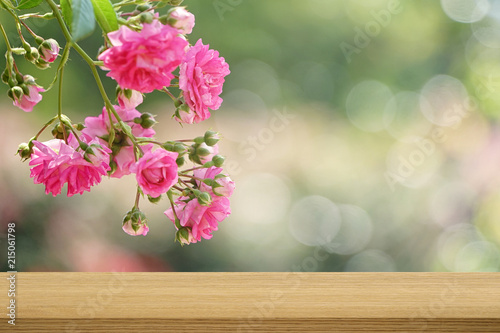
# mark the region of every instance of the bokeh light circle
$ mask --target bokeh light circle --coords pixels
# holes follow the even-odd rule
[[[482,19],[487,14],[490,9],[490,4],[488,0],[441,0],[441,4],[444,11],[449,18],[455,21],[465,23],[470,23],[478,21]]]
[[[373,249],[369,249],[355,255],[347,262],[345,267],[345,271],[350,272],[393,272],[397,271],[395,262],[388,254],[382,251]]]
[[[353,205],[342,204],[337,206],[340,210],[341,218],[341,226],[336,236],[329,244],[325,245],[325,250],[331,253],[335,253],[343,255],[348,255],[358,253],[366,247],[372,238],[373,230],[373,223],[368,213],[360,207]]]
[[[430,107],[426,101],[421,99],[420,94],[409,91],[404,91],[397,94],[390,100],[386,106],[384,117],[384,122],[388,133],[395,138],[402,142],[413,142],[419,137],[426,136],[428,133],[432,125],[423,115],[422,108],[426,109]]]
[[[323,245],[331,241],[337,234],[339,230],[341,221],[340,209],[330,200],[322,196],[314,195],[303,198],[294,204],[290,213],[289,226],[290,232],[295,239],[301,243],[310,246],[318,246]]]
[[[387,103],[392,99],[393,95],[390,89],[385,85],[380,82],[372,80],[368,80],[360,83],[353,87],[348,96],[346,102],[346,109],[347,115],[352,124],[363,131],[370,132],[378,132],[385,129],[384,114]]]
[[[455,78],[447,75],[437,75],[432,78],[426,83],[422,89],[421,104],[421,109],[425,117],[431,122],[436,125],[446,127],[453,126],[467,113],[469,105],[469,99],[467,91],[462,82]]]

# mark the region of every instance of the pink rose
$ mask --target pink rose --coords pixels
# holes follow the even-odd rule
[[[178,153],[174,152],[170,152],[163,149],[156,149],[156,150],[146,152],[132,168],[131,170],[136,173],[137,182],[144,193],[154,198],[158,197],[168,191],[171,187],[177,183],[178,179],[178,167],[176,161]]]
[[[21,109],[26,112],[31,112],[34,106],[42,100],[42,97],[40,93],[45,91],[44,89],[36,84],[34,78],[29,75],[25,75],[23,79],[24,79],[24,83],[28,89],[28,93],[25,92],[19,97],[15,94],[13,94],[13,104]]]
[[[224,169],[213,166],[213,167],[194,170],[194,176],[201,179],[214,179],[218,183],[219,187],[215,187],[212,191],[212,187],[198,180],[196,181],[198,186],[199,190],[206,192],[213,192],[214,194],[220,196],[229,197],[233,194],[235,187],[235,183],[227,176],[223,176],[215,177],[220,175],[223,170]]]
[[[210,50],[208,45],[203,45],[200,38],[196,44],[189,49],[184,58],[180,66],[179,81],[179,87],[183,92],[184,98],[188,106],[195,114],[188,113],[183,116],[181,110],[181,117],[180,121],[188,123],[198,123],[210,117],[210,113],[208,109],[217,110],[220,106],[223,100],[218,96],[221,94],[224,81],[224,77],[230,73],[229,66],[225,61],[223,57],[219,57],[218,51]]]
[[[53,39],[47,39],[40,45],[38,50],[40,55],[40,58],[44,60],[45,62],[50,63],[54,62],[56,60],[60,50],[60,47],[57,41]]]
[[[121,108],[125,110],[133,110],[143,102],[143,96],[140,92],[133,90],[125,89],[127,90],[120,90],[117,95],[117,100]]]
[[[86,154],[79,146],[79,143],[71,133],[68,138],[68,145],[63,140],[55,139],[45,142],[33,141],[34,145],[33,151],[29,165],[32,165],[30,177],[34,178],[35,184],[44,184],[46,188],[46,194],[51,193],[54,197],[61,193],[61,190],[66,182],[68,185],[67,195],[70,197],[77,193],[81,194],[85,191],[90,191],[90,187],[100,183],[102,176],[106,175],[109,168],[109,154],[112,151],[107,148],[100,146],[98,140],[93,140],[87,143],[89,147]],[[86,156],[89,160],[85,159]]]
[[[193,199],[187,202],[182,201],[188,199],[187,197],[179,197],[175,204],[175,211],[180,221],[180,225],[191,229],[190,237],[192,235],[192,243],[196,243],[197,241],[201,241],[201,238],[208,239],[212,238],[212,232],[218,230],[218,223],[222,221],[231,213],[229,199],[225,197],[218,196],[214,196],[210,206],[204,206],[200,205],[197,199]],[[163,213],[175,224],[175,217],[171,207]]]
[[[178,30],[168,25],[162,25],[156,18],[151,24],[143,23],[143,29],[139,32],[134,31],[127,27],[122,25],[118,31],[110,32],[108,36],[113,46],[99,55],[98,59],[104,62],[103,69],[110,70],[107,75],[115,79],[122,88],[136,90],[143,93],[149,93],[156,89],[160,90],[169,85],[173,76],[172,71],[176,69],[185,53],[185,49],[188,44],[186,40],[178,36]]]
[[[184,7],[175,7],[169,11],[168,16],[168,21],[167,19],[168,24],[175,28],[179,29],[179,32],[183,34],[190,34],[195,24],[195,16],[191,13],[187,11]]]
[[[135,158],[134,149],[130,140],[122,133],[116,132],[115,142],[113,145],[113,152],[111,159],[116,165],[116,170],[109,176],[116,178],[120,178],[131,173],[130,167],[136,163]],[[111,126],[108,111],[104,107],[102,113],[96,117],[89,117],[85,118],[85,127],[82,131],[82,137],[88,140],[98,137],[102,145],[110,148],[106,138],[109,134]],[[140,117],[141,113],[135,109],[127,110],[117,106],[113,106],[122,120],[132,128],[132,133],[137,137],[154,137],[155,131],[151,128],[145,129],[139,124],[134,123],[134,119]],[[141,148],[146,151],[151,149],[153,145],[145,145]],[[112,120],[115,124],[116,120],[113,115]]]

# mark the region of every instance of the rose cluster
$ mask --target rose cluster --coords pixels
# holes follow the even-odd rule
[[[31,176],[36,184],[45,184],[45,192],[57,197],[67,183],[67,195],[82,194],[101,182],[103,175],[118,178],[133,174],[138,182],[135,204],[123,219],[122,230],[131,235],[146,235],[149,230],[145,213],[139,209],[139,200],[146,197],[155,204],[162,198],[167,198],[171,205],[164,213],[177,229],[175,239],[183,245],[211,238],[219,223],[231,213],[229,199],[234,190],[234,183],[221,167],[225,161],[218,149],[219,133],[209,130],[204,135],[188,140],[156,141],[153,126],[157,123],[154,115],[138,111],[146,94],[158,91],[167,94],[175,106],[174,120],[187,124],[198,123],[210,117],[210,110],[217,110],[222,104],[221,94],[225,78],[230,72],[225,59],[200,40],[191,46],[186,36],[191,33],[195,24],[195,16],[183,7],[173,6],[164,16],[155,11],[155,6],[142,5],[126,15],[126,23],[107,34],[105,48],[99,53],[97,64],[117,83],[116,104],[104,97],[105,105],[99,115],[86,117],[82,124],[76,124],[60,113],[49,121],[29,142],[20,145],[18,152],[22,158],[30,160]],[[13,50],[7,58],[8,62],[2,80],[11,86],[9,93],[14,105],[29,113],[42,98],[43,88],[36,84],[33,77],[19,73],[12,58]],[[45,68],[58,58],[60,49],[56,41],[52,39],[41,41],[37,54],[30,48],[32,60]],[[43,142],[38,139],[43,130],[53,124],[53,139]],[[61,61],[67,61],[64,54]]]

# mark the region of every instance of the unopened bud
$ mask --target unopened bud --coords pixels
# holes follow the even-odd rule
[[[210,130],[206,132],[204,136],[204,142],[209,146],[213,146],[218,143],[218,142],[220,139],[219,135],[217,132],[211,131]]]
[[[169,3],[170,5],[175,6],[180,6],[178,5],[182,4],[183,0],[170,0]]]
[[[174,144],[174,151],[180,153],[185,151],[186,149],[185,145],[181,143],[180,144],[179,142]]]
[[[223,156],[219,155],[215,155],[212,159],[212,161],[216,167],[221,167],[223,164],[225,160],[225,158]]]
[[[10,91],[12,92],[13,98],[17,99],[21,99],[24,93],[23,89],[19,86],[12,87]],[[29,94],[29,89],[28,92]]]
[[[207,162],[203,164],[203,168],[207,168],[211,167],[215,165],[214,162],[210,161],[208,162]]]
[[[207,156],[211,153],[208,149],[200,147],[198,148],[196,148],[196,154],[200,156]]]
[[[51,38],[44,41],[39,47],[40,58],[44,60],[45,62],[50,63],[54,62],[56,60],[60,50],[60,46],[56,40]]]
[[[146,236],[149,230],[147,224],[147,220],[145,214],[135,207],[134,209],[128,212],[124,217],[123,222],[122,229],[128,234],[133,236],[142,235]]]
[[[144,12],[139,15],[139,19],[141,23],[152,23],[153,19],[154,19],[154,15],[152,13],[148,12]]]
[[[149,194],[148,197],[147,195],[149,201],[152,203],[156,204],[157,203],[161,200],[161,195],[155,198],[150,196]]]
[[[27,53],[30,53],[31,49],[30,43],[29,45],[27,42],[23,41],[22,45],[24,49]]]
[[[210,194],[207,192],[203,192],[199,190],[195,189],[194,188],[193,193],[197,199],[199,204],[203,206],[210,206],[212,202],[212,198]]]
[[[18,82],[20,84],[25,82],[25,78],[22,74],[18,73],[17,72],[15,76],[16,78],[16,79]],[[27,75],[27,77],[31,77],[29,76]],[[34,82],[34,79],[33,80]]]
[[[28,144],[29,143],[21,143],[18,148],[17,152],[23,160],[24,160],[28,159],[31,155],[32,151]]]
[[[36,36],[35,39],[36,43],[39,45],[43,43],[44,41],[44,39],[42,37],[38,36]]]
[[[31,47],[30,50],[25,53],[25,59],[31,62],[34,62],[40,58],[40,55],[37,49],[33,47]]]
[[[146,4],[141,4],[143,5],[138,5],[136,8],[137,11],[139,12],[143,12],[148,10],[152,7],[150,5]]]
[[[38,59],[35,63],[35,64],[38,68],[44,70],[42,69],[46,69],[50,67],[50,64],[48,63],[44,60],[40,58],[41,59]]]
[[[196,137],[193,141],[197,144],[202,144],[204,141],[204,137],[198,136],[200,137]]]
[[[180,157],[176,159],[176,163],[178,167],[182,167],[184,165],[185,161],[184,157]]]
[[[8,68],[6,68],[2,74],[1,78],[3,83],[8,84],[9,82],[10,74]]]
[[[141,126],[145,129],[151,128],[152,127],[157,123],[154,118],[150,113],[143,113],[141,116]]]
[[[175,151],[174,146],[174,144],[168,142],[163,144],[162,145],[162,146],[165,150],[173,152]]]
[[[73,124],[73,128],[79,131],[81,131],[85,128],[84,124],[80,123],[76,123],[78,124]]]
[[[186,227],[181,227],[176,233],[175,240],[179,242],[182,245],[180,246],[188,245],[196,240],[193,238],[191,229]]]
[[[20,87],[22,90],[24,94],[29,95],[30,93],[28,86],[29,85],[22,83],[24,84],[21,84],[17,87]]]

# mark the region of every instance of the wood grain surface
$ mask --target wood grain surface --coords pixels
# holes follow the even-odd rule
[[[500,332],[500,274],[494,273],[16,273],[16,326],[7,325],[6,309],[0,326],[0,330],[16,332],[193,332],[356,332]],[[1,307],[5,310],[9,303],[7,273],[2,273]]]

